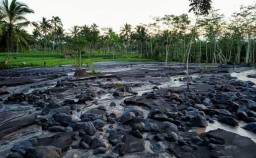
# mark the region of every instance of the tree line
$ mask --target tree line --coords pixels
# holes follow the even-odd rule
[[[50,19],[43,17],[40,21],[34,22],[29,22],[25,17],[26,14],[35,12],[26,5],[15,0],[10,1],[4,0],[1,6],[0,17],[0,50],[9,52],[29,50],[35,51],[54,52],[58,52],[71,51],[81,53],[85,53],[89,55],[93,52],[126,54],[127,53],[138,53],[140,57],[162,60],[169,62],[186,62],[187,56],[190,62],[201,63],[225,63],[230,62],[238,64],[244,63],[247,64],[255,64],[256,57],[255,52],[256,44],[255,40],[256,34],[256,4],[241,7],[239,11],[235,12],[229,20],[225,19],[224,15],[217,10],[211,9],[210,0],[190,0],[191,10],[196,14],[195,19],[189,17],[188,14],[174,15],[167,15],[160,17],[153,18],[153,22],[149,24],[142,24],[135,26],[126,23],[121,27],[119,32],[115,32],[112,28],[100,28],[96,24],[79,26],[75,26],[68,30],[64,30],[62,22],[60,17],[54,16]],[[27,25],[31,25],[35,28],[30,36],[24,29]],[[203,8],[201,12],[198,8]]]

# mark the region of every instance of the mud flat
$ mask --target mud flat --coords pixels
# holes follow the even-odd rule
[[[81,77],[73,77],[75,68],[70,66],[47,68],[28,68],[4,70],[0,70],[0,157],[19,158],[55,158],[96,157],[113,158],[118,157],[137,158],[166,158],[170,157],[187,158],[222,158],[226,157],[239,158],[256,158],[256,90],[254,78],[255,72],[254,68],[232,67],[215,65],[206,67],[194,64],[190,66],[189,90],[185,87],[187,79],[184,66],[180,64],[173,64],[165,67],[163,63],[139,63],[119,62],[95,63],[96,69],[102,73],[93,75],[93,74]]]

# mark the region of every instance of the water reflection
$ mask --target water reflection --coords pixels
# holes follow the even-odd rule
[[[252,75],[256,74],[256,70],[254,69],[255,70],[250,70],[239,72],[232,72],[231,75],[233,77],[237,77],[238,80],[246,81],[250,81],[256,84],[256,78],[250,78],[246,76],[251,75]]]
[[[242,122],[239,123],[239,127],[233,127],[220,123],[216,121],[217,122],[209,124],[206,128],[196,128],[192,130],[198,133],[204,133],[209,131],[218,129],[218,128],[234,133],[239,134],[239,135],[247,137],[251,139],[255,142],[256,142],[256,134],[253,133],[249,131],[245,130],[242,127],[246,124]],[[234,73],[233,71],[231,74],[232,77],[236,77],[238,80],[245,81],[250,81],[256,84],[256,78],[250,78],[246,77],[249,75],[253,75],[256,74],[256,70],[243,70],[245,71],[238,70],[238,73],[236,69]]]
[[[219,128],[230,132],[238,134],[245,137],[249,137],[251,139],[255,142],[256,142],[256,134],[253,133],[242,128],[245,124],[246,123],[240,122],[240,123],[239,127],[234,127],[223,124],[216,121],[217,122],[209,124],[206,128],[196,128],[191,131],[193,131],[199,133],[199,134],[207,132],[213,130],[219,129]]]

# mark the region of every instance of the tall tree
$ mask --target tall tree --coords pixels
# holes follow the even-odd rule
[[[137,43],[139,49],[140,55],[143,55],[144,51],[145,45],[146,42],[148,37],[147,30],[144,26],[140,25],[139,25],[135,28],[135,32],[132,35],[132,37]]]
[[[50,21],[52,25],[53,30],[53,34],[54,40],[53,38],[54,43],[53,46],[53,50],[55,50],[55,45],[57,45],[57,40],[56,42],[57,38],[57,31],[58,29],[63,27],[63,25],[61,19],[57,16],[53,16],[51,20]]]
[[[191,2],[190,5],[191,8],[190,8],[189,12],[193,11],[194,13],[197,17],[198,19],[198,15],[208,15],[209,13],[210,8],[211,10],[211,0],[188,0]],[[191,50],[192,43],[194,38],[193,33],[191,39],[191,40],[188,47],[186,64],[187,74],[187,90],[189,90],[189,71],[188,66],[189,62],[189,58]],[[196,30],[197,26],[196,27],[197,22],[197,18],[196,21],[194,28],[192,30]],[[195,32],[197,31],[193,31]]]
[[[13,49],[13,41],[18,37],[22,38],[21,36],[24,34],[20,33],[24,26],[30,25],[28,24],[30,23],[25,17],[25,15],[30,13],[34,13],[35,12],[26,5],[26,4],[13,0],[10,2],[7,0],[3,0],[2,3],[2,8],[1,8],[3,16],[3,21],[6,28],[7,36],[7,42],[8,52],[12,51]],[[24,40],[23,44],[27,44],[26,43]],[[22,39],[25,40],[24,38]]]
[[[121,36],[124,40],[126,50],[128,53],[128,50],[127,49],[129,44],[132,31],[131,28],[132,30],[132,26],[131,25],[126,23],[122,28],[121,26],[120,34]]]
[[[51,21],[44,17],[43,17],[41,21],[40,20],[39,25],[36,26],[39,28],[43,35],[44,41],[44,49],[46,52],[47,44],[47,40],[48,42],[47,35],[49,32],[51,28],[51,23],[50,23]]]

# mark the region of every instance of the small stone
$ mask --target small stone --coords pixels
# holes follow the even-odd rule
[[[141,131],[137,130],[132,132],[133,136],[138,137],[136,138],[141,138],[142,140],[143,136],[140,132]]]
[[[178,141],[178,137],[179,138],[177,134],[175,132],[171,132],[166,135],[166,140],[171,141],[169,142],[174,142]]]
[[[208,143],[208,148],[211,150],[215,150],[216,146],[215,144],[210,143],[209,145]]]
[[[220,122],[234,127],[239,125],[237,120],[235,118],[231,117],[223,117],[218,120]]]
[[[85,149],[90,149],[90,146],[86,143],[84,141],[80,141],[79,146],[80,148]]]
[[[12,152],[8,154],[7,158],[23,158],[23,155],[17,152]]]
[[[96,137],[92,140],[91,148],[94,149],[98,148],[99,147],[106,147],[106,145],[103,141]]]
[[[194,150],[190,147],[185,145],[181,147],[181,150],[185,152],[192,152]]]
[[[108,148],[102,147],[100,147],[96,149],[95,148],[94,153],[95,155],[102,154],[106,153],[107,149]]]
[[[110,105],[111,107],[115,107],[116,105],[116,103],[115,102],[111,102]]]

